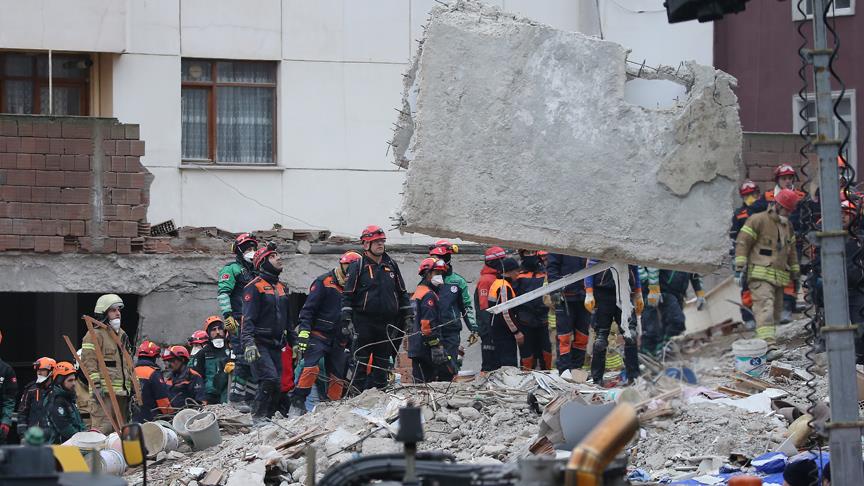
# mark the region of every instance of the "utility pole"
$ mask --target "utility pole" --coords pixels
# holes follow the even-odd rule
[[[858,410],[854,344],[856,328],[850,324],[845,265],[845,243],[847,236],[841,224],[839,171],[837,160],[841,141],[837,138],[834,128],[833,101],[831,94],[831,75],[827,66],[834,49],[828,47],[824,10],[830,0],[812,0],[814,49],[806,51],[814,70],[817,129],[814,143],[819,162],[822,229],[816,235],[821,242],[822,273],[825,314],[825,326],[822,330],[825,336],[829,368],[831,421],[828,427],[831,458],[832,483],[847,485],[864,485],[864,472],[862,468],[861,429],[862,425]]]

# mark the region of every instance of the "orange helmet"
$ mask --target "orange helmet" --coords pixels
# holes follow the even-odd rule
[[[75,374],[76,370],[72,364],[68,362],[58,362],[54,367],[52,375],[52,378],[55,378],[59,376],[66,376],[70,375]]]
[[[743,197],[750,194],[757,193],[759,190],[758,186],[751,180],[745,180],[739,188],[739,196]]]
[[[197,330],[192,333],[192,335],[186,340],[190,346],[199,345],[203,345],[207,343],[209,339],[206,331],[201,330]]]
[[[175,345],[168,348],[166,353],[163,356],[163,360],[167,360],[178,359],[188,362],[190,358],[189,351],[183,346]]]
[[[158,345],[151,341],[145,339],[139,346],[137,352],[137,356],[139,357],[156,358],[159,354],[161,349]]]
[[[418,275],[422,275],[429,271],[436,270],[444,272],[448,271],[447,270],[447,264],[442,260],[436,259],[438,258],[429,257],[422,260],[419,266]]]
[[[782,176],[797,176],[795,169],[791,165],[787,164],[781,164],[775,168],[774,172],[774,176],[775,180]]]
[[[343,254],[340,258],[339,263],[342,264],[350,264],[361,259],[361,255],[356,251],[350,250]]]
[[[378,240],[386,240],[386,235],[382,228],[378,226],[374,225],[370,225],[363,229],[360,238],[362,242],[370,242]]]
[[[218,316],[214,315],[205,319],[203,326],[203,330],[205,338],[205,343],[210,331],[210,327],[215,324],[219,323],[223,329],[224,327],[224,322],[222,318]],[[192,334],[193,338],[197,332]]]
[[[56,364],[55,360],[49,357],[42,357],[38,359],[33,363],[34,368],[37,372],[41,370],[45,370],[52,371]]]

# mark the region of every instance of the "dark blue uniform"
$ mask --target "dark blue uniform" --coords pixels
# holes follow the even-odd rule
[[[452,356],[449,363],[442,365],[437,365],[433,363],[431,355],[431,348],[437,346],[443,346],[441,312],[443,308],[434,287],[425,280],[416,289],[411,299],[411,304],[414,311],[414,319],[412,328],[409,333],[408,344],[408,355],[412,360],[412,372],[415,383],[420,383],[438,381],[451,381],[454,375],[455,369],[452,363]],[[449,292],[446,288],[442,292]]]
[[[263,275],[252,280],[244,289],[243,318],[241,326],[241,334],[243,349],[253,344],[258,348],[260,358],[251,364],[252,375],[259,385],[255,401],[257,406],[264,406],[268,409],[257,412],[262,415],[271,416],[276,409],[280,400],[279,387],[282,372],[281,353],[285,342],[286,332],[289,328],[289,301],[287,288],[275,276]]]
[[[580,369],[584,365],[589,337],[589,331],[591,316],[583,305],[585,297],[584,282],[580,280],[563,288],[560,292],[561,297],[556,304],[555,312],[556,320],[556,333],[558,342],[557,351],[557,367],[560,373],[570,369]],[[549,254],[546,270],[549,283],[555,282],[563,277],[585,269],[587,262],[585,258],[559,254]]]
[[[135,370],[135,375],[139,380],[142,396],[142,400],[143,404],[134,411],[132,418],[134,422],[142,423],[153,420],[156,411],[162,414],[170,414],[172,411],[168,388],[160,369],[153,360],[144,358],[139,358]]]
[[[540,369],[547,370],[551,368],[551,345],[549,341],[548,319],[549,309],[544,305],[543,299],[539,298],[519,305],[515,310],[517,325],[524,336],[524,341],[520,349],[520,361],[523,369],[532,369],[536,366]],[[516,295],[521,295],[543,287],[546,280],[546,274],[541,267],[529,270],[523,269],[516,278],[513,285]]]
[[[178,373],[171,372],[166,382],[168,389],[171,405],[175,408],[183,408],[187,406],[187,398],[199,403],[205,403],[205,390],[203,378],[198,372],[188,366],[184,365]]]

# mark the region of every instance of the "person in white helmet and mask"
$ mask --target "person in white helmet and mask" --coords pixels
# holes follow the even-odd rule
[[[127,363],[123,356],[123,352],[109,333],[114,333],[129,353],[133,350],[128,336],[121,327],[123,302],[117,294],[106,294],[98,298],[94,310],[94,317],[106,325],[95,328],[84,336],[82,344],[82,364],[89,373],[94,388],[90,390],[93,395],[100,394],[107,399],[108,394],[107,387],[113,387],[122,417],[116,417],[118,423],[127,423],[129,413],[129,404],[134,392],[132,381],[135,377],[133,363]],[[110,419],[99,406],[90,409],[92,428],[109,435],[113,429]],[[98,345],[101,350],[111,383],[106,382],[99,370],[96,351]]]

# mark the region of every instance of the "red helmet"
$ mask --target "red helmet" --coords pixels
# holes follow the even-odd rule
[[[350,264],[356,261],[359,261],[362,257],[358,252],[353,250],[349,250],[342,255],[339,261],[340,264]]]
[[[205,345],[208,341],[208,335],[206,331],[200,330],[195,330],[192,334],[187,341],[190,346],[199,345]]]
[[[496,246],[487,249],[484,253],[484,261],[489,262],[494,261],[502,259],[506,257],[506,252],[503,248]]]
[[[360,238],[362,242],[370,242],[378,240],[386,240],[386,235],[384,231],[380,226],[370,225],[363,229],[362,233]]]
[[[459,252],[459,248],[457,244],[453,244],[448,240],[442,239],[437,241],[432,245],[430,247],[429,255],[436,256],[441,256],[449,254],[455,254]]]
[[[774,172],[774,176],[775,180],[782,176],[797,176],[795,169],[791,165],[787,164],[781,164],[775,168]]]
[[[237,252],[245,244],[250,242],[255,244],[256,248],[258,244],[258,241],[252,233],[243,232],[239,234],[235,239],[233,243],[231,248],[232,252]]]
[[[739,188],[739,195],[743,197],[750,194],[756,193],[759,191],[759,187],[751,180],[745,180]]]
[[[52,371],[57,362],[53,359],[48,357],[43,357],[36,360],[33,364],[35,371],[44,370]]]
[[[429,271],[436,270],[446,272],[447,268],[447,264],[442,260],[436,259],[438,258],[429,257],[422,260],[419,266],[418,275],[422,275]]]
[[[143,357],[156,358],[159,354],[161,349],[158,345],[148,340],[144,340],[139,346],[137,352],[137,357]]]
[[[190,358],[189,351],[183,346],[175,345],[168,348],[166,353],[163,356],[163,360],[167,360],[178,359],[183,360],[188,362]]]
[[[257,249],[253,257],[253,265],[256,270],[260,269],[261,264],[272,254],[276,253],[276,249],[275,244],[269,243],[265,246]]]
[[[781,206],[785,209],[790,212],[794,211],[797,204],[800,199],[798,193],[792,190],[787,189],[783,189],[779,191],[775,197],[775,202]]]
[[[210,327],[218,322],[224,329],[224,322],[222,318],[218,316],[214,315],[205,319],[202,329],[205,334],[205,340],[206,342],[206,337],[209,333]],[[197,332],[192,334],[193,338]]]

